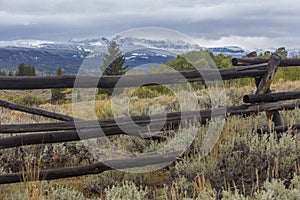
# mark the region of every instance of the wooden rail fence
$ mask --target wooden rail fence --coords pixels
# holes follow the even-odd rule
[[[275,123],[274,131],[267,128],[258,129],[257,133],[284,132],[291,130],[294,132],[300,129],[300,124],[296,124],[289,126],[283,126],[279,111],[286,110],[292,110],[300,107],[300,101],[289,103],[282,103],[281,101],[300,99],[300,91],[291,91],[276,93],[271,93],[270,86],[278,67],[300,66],[300,59],[281,59],[280,56],[274,54],[268,59],[254,58],[232,59],[232,64],[240,67],[216,70],[192,70],[179,72],[184,76],[178,79],[178,74],[174,72],[145,75],[130,75],[122,77],[122,85],[119,87],[130,87],[139,86],[147,80],[152,80],[146,85],[157,85],[157,81],[163,84],[172,84],[189,82],[210,81],[218,80],[220,77],[224,80],[229,80],[243,78],[255,78],[257,87],[256,93],[247,95],[243,98],[245,104],[240,106],[220,107],[214,110],[213,115],[211,110],[206,110],[190,111],[185,113],[175,112],[164,115],[147,115],[118,118],[118,122],[125,126],[130,126],[133,122],[138,125],[150,125],[149,130],[163,130],[155,126],[165,121],[163,129],[174,128],[178,127],[183,115],[186,119],[193,119],[197,116],[202,116],[198,120],[200,124],[204,124],[213,117],[223,115],[226,110],[225,118],[229,115],[240,115],[247,116],[261,112],[266,112],[268,117]],[[110,119],[94,121],[80,121],[77,130],[76,128],[73,117],[40,109],[30,107],[2,100],[0,100],[0,106],[6,108],[63,121],[62,122],[50,123],[22,124],[0,124],[0,134],[9,136],[0,138],[0,149],[18,147],[25,145],[43,144],[67,142],[95,138],[120,134],[129,134],[120,129],[115,119]],[[122,76],[104,76],[98,81],[99,77],[81,76],[82,77],[68,76],[54,76],[52,77],[0,77],[0,89],[13,90],[25,90],[59,88],[73,88],[75,81],[79,79],[81,88],[92,88],[96,87],[92,83],[98,82],[98,88],[114,88]],[[115,168],[123,169],[128,168],[146,166],[175,161],[177,154],[172,154],[168,156],[160,155],[152,155],[146,158],[132,158],[124,160],[111,160],[84,166],[79,166],[42,170],[38,172],[33,172],[39,180],[47,180],[100,173],[107,170],[111,170]],[[25,180],[29,174],[18,173],[4,174],[0,175],[0,184],[20,182]],[[162,140],[166,138],[159,136],[155,136],[132,129],[130,135],[139,136],[146,139],[155,139]],[[104,134],[100,135],[98,129],[98,124],[100,124]],[[84,138],[79,136],[79,132],[84,132]]]

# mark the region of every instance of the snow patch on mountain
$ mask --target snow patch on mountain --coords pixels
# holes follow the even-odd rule
[[[46,45],[57,43],[57,42],[42,40],[13,40],[11,41],[0,41],[0,47],[15,47],[32,48],[41,48],[45,46]]]
[[[241,57],[245,55],[246,55],[246,51],[239,47],[235,46],[227,46],[223,47],[217,47],[207,48],[207,50],[211,52],[215,55],[222,54],[226,56]]]
[[[173,59],[177,56],[176,54],[169,52],[165,50],[161,50],[149,48],[144,48],[140,49],[136,49],[125,53],[125,61],[124,65],[128,65],[130,69],[139,66],[144,66],[143,68],[145,68],[145,66],[157,66],[163,63],[165,64],[168,60]]]
[[[0,67],[8,68],[14,70],[19,63],[34,64],[39,71],[46,71],[47,74],[55,74],[58,67],[62,67],[65,74],[76,74],[78,69],[84,60],[88,58],[97,62],[103,58],[103,56],[107,51],[107,45],[111,40],[104,37],[98,37],[100,38],[88,39],[73,39],[65,42],[61,42],[42,40],[24,40],[0,41]],[[150,68],[161,63],[166,63],[168,60],[173,59],[178,55],[192,51],[207,50],[211,52],[215,55],[221,54],[234,57],[241,57],[250,52],[237,46],[230,46],[206,48],[194,43],[176,39],[165,39],[167,40],[116,36],[114,39],[118,44],[125,57],[125,65],[129,65],[130,69],[137,66],[143,66],[143,69]],[[288,49],[288,57],[300,56],[300,49]],[[273,52],[277,49],[255,49],[259,55],[267,50]]]
[[[176,54],[180,54],[195,50],[200,50],[205,49],[199,45],[195,43],[189,43],[185,41],[179,40],[172,40],[168,39],[162,40],[156,40],[140,38],[130,37],[123,37],[119,35],[118,35],[111,40],[113,40],[117,42],[120,46],[120,47],[126,51],[127,51],[140,48],[147,48],[163,50],[171,52]]]

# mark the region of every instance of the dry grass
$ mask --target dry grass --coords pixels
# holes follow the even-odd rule
[[[105,199],[105,196],[113,191],[124,191],[133,184],[119,184],[128,181],[134,183],[137,188],[131,188],[142,196],[146,193],[146,198],[165,199],[181,199],[185,197],[203,199],[213,199],[224,194],[222,188],[228,191],[240,191],[239,194],[253,196],[262,186],[264,182],[275,178],[291,180],[293,173],[299,174],[299,166],[300,160],[299,153],[299,135],[293,136],[285,136],[279,141],[273,135],[260,138],[255,133],[255,129],[269,125],[265,117],[263,114],[244,118],[238,116],[228,118],[217,144],[205,158],[199,158],[197,154],[203,140],[207,127],[201,126],[192,145],[187,151],[184,158],[179,159],[175,166],[170,166],[168,170],[160,170],[149,173],[139,174],[133,174],[117,172],[104,173],[100,175],[86,176],[50,181],[46,183],[37,181],[6,185],[0,185],[0,199],[12,199],[18,192],[25,194],[27,199],[48,199],[47,191],[62,191],[60,187],[73,189],[63,190],[71,195],[84,194],[86,198],[95,199]],[[159,113],[162,107],[169,112],[179,110],[178,101],[174,96],[163,96],[158,98],[146,99],[133,98],[126,103],[130,107],[126,112],[135,115]],[[125,137],[113,137],[112,142],[122,149],[137,153],[154,149],[164,146],[164,143],[135,139]],[[64,159],[60,160],[59,166],[78,165],[78,157],[84,147],[81,143],[67,143],[63,145],[48,145],[54,148],[48,151],[53,151]],[[56,121],[1,108],[0,113],[0,120],[2,124],[36,123],[50,121]],[[255,92],[255,88],[247,86],[240,88],[230,87],[226,89],[228,105],[241,105],[243,95]],[[28,146],[23,148],[29,152],[28,159],[23,165],[23,171],[32,172],[37,172],[42,168],[49,168],[54,166],[45,165],[47,156],[51,158],[51,154],[42,156],[35,160],[30,159],[30,152],[35,155]],[[95,101],[96,108],[95,113],[99,119],[111,118],[113,115],[110,107],[111,103],[109,99]],[[271,86],[274,92],[300,90],[300,81],[277,83]],[[46,104],[39,106],[40,108],[65,114],[72,115],[72,104],[56,105]],[[283,115],[285,123],[300,123],[299,109]],[[209,103],[209,99],[203,95],[207,95],[207,91],[201,90],[196,92],[203,110]],[[13,153],[15,149],[0,150],[1,155]],[[118,116],[124,115],[124,110],[120,104]],[[75,145],[78,152],[74,154],[70,149]],[[99,151],[103,154],[109,151],[108,147]],[[26,180],[39,179],[33,175]],[[238,194],[229,194],[237,197]],[[171,136],[175,133],[167,133]],[[0,162],[4,162],[1,156]],[[150,190],[145,189],[146,185]]]

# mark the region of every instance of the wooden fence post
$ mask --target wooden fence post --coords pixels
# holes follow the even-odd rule
[[[280,64],[281,60],[281,56],[280,56],[276,54],[272,54],[267,66],[267,70],[263,77],[258,79],[257,77],[256,79],[256,83],[257,89],[255,94],[262,94],[271,93],[270,86],[273,80],[277,70]],[[272,112],[266,111],[267,118],[272,120],[275,126],[282,126],[283,124],[281,116],[279,112],[280,111],[270,111]]]

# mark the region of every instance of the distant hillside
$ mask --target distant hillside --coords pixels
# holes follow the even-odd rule
[[[106,47],[109,40],[103,37],[99,39],[71,40],[67,42],[60,42],[33,40],[0,41],[0,67],[6,69],[7,71],[12,70],[14,71],[20,63],[31,64],[35,66],[39,74],[55,74],[57,68],[62,67],[64,74],[76,74],[79,68],[86,57],[96,57],[101,60],[103,55],[106,51]],[[194,50],[206,49],[210,51],[215,55],[219,54],[228,55],[235,57],[240,57],[246,54],[246,51],[239,47],[233,46],[209,48],[205,48],[195,44],[191,44],[181,41],[170,41],[150,40],[138,38],[134,38],[117,36],[115,39],[118,43],[125,56],[125,64],[130,66],[129,69],[135,66],[140,66],[140,68],[144,70],[154,65],[165,63],[169,60],[174,58],[178,55]],[[300,52],[300,50],[295,49],[289,52],[289,55],[294,55]],[[99,66],[102,64],[99,61]]]

